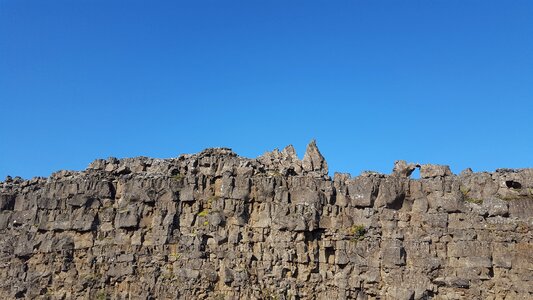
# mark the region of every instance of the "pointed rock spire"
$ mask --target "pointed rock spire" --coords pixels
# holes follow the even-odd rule
[[[294,145],[288,145],[281,152],[284,157],[292,160],[297,161],[298,159],[295,149],[293,146]]]
[[[314,139],[308,144],[303,160],[302,165],[304,171],[311,172],[318,172],[324,175],[327,175],[328,169],[327,163],[322,155],[319,150]]]

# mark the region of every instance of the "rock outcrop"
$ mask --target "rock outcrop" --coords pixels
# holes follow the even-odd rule
[[[395,299],[533,299],[533,169],[500,169],[493,173],[475,173],[467,171],[455,176],[447,166],[422,165],[397,162],[392,176],[367,171],[358,177],[337,173],[332,180],[328,175],[327,164],[313,141],[308,147],[303,160],[299,160],[292,146],[268,153],[256,159],[241,158],[227,148],[208,149],[200,153],[172,159],[137,158],[97,160],[82,172],[60,171],[48,177],[28,180],[8,178],[0,184],[0,299]],[[420,167],[420,179],[409,179],[415,167]]]

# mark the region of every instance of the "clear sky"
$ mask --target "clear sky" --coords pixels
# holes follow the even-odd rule
[[[449,164],[456,174],[466,167],[481,171],[504,167],[533,167],[533,1],[467,1],[463,0],[377,1],[253,1],[194,1],[0,0],[0,180],[8,175],[25,177],[46,176],[60,169],[82,170],[95,158],[145,156],[162,158],[197,152],[208,147],[227,146],[242,156],[255,157],[267,151],[293,144],[301,158],[308,142],[314,138],[330,166],[330,171],[349,172],[357,176],[363,169],[389,173],[396,159],[424,163]]]

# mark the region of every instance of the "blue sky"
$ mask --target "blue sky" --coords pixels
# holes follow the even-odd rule
[[[230,1],[142,1],[54,0],[46,1],[0,0],[0,177],[19,175],[23,177],[46,176],[59,169],[82,170],[95,158],[145,156],[162,158],[197,152],[208,147],[227,146],[242,156],[255,157],[266,151],[292,144],[302,158],[307,142],[315,138],[332,171],[349,172],[357,176],[363,169],[389,173],[397,158],[422,163],[449,164],[456,173],[467,167],[481,171],[504,167],[533,167],[533,1],[525,1]]]

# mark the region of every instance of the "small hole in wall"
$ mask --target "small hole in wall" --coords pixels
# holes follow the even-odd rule
[[[420,179],[420,170],[421,169],[417,168],[411,173],[410,178],[413,179]]]
[[[521,189],[522,187],[520,183],[516,181],[510,180],[506,181],[505,182],[506,186],[509,188],[517,189]]]

